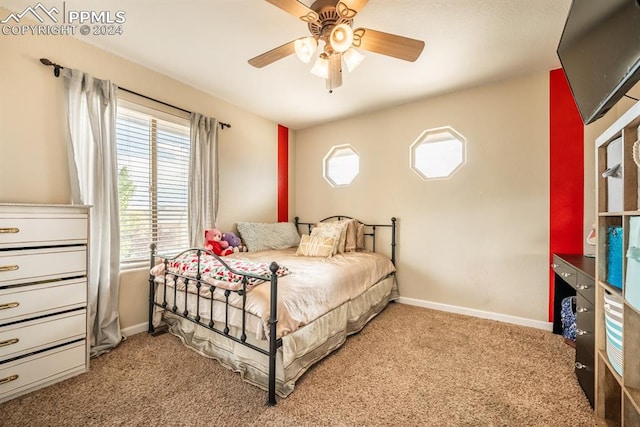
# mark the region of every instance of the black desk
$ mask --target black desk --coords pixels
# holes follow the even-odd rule
[[[575,372],[582,387],[592,406],[594,401],[595,319],[595,259],[581,255],[554,254],[552,266],[554,270],[554,308],[553,333],[562,334],[561,315],[561,302],[563,298],[576,295],[576,353]]]

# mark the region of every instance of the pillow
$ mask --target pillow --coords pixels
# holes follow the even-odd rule
[[[298,246],[300,242],[300,237],[296,228],[295,224],[289,222],[271,223],[261,223],[239,222],[237,226],[238,233],[245,244],[248,251],[253,252],[274,249],[283,249]]]
[[[352,252],[356,251],[357,245],[357,229],[359,222],[355,219],[349,219],[351,220],[346,220],[347,224],[345,246],[345,252]]]
[[[335,239],[330,237],[303,235],[295,255],[326,257],[332,257],[335,244]]]
[[[356,250],[361,250],[365,249],[364,224],[358,223],[356,229]]]
[[[339,238],[339,242],[337,244],[337,251],[333,253],[341,253],[345,252],[345,248],[346,234],[348,223],[344,221],[337,221],[325,222],[317,223],[314,229],[321,228],[334,228],[338,229],[340,234]]]
[[[332,251],[332,255],[338,254],[338,247],[342,231],[342,227],[334,227],[325,226],[321,227],[314,227],[310,235],[312,237],[330,238],[334,240],[334,243]]]

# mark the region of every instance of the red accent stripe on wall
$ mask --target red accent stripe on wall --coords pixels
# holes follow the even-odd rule
[[[288,222],[288,171],[289,167],[288,158],[288,140],[289,128],[278,124],[278,222]]]
[[[583,254],[584,188],[584,126],[562,69],[557,69],[550,72],[550,241],[549,264],[551,264],[553,253]],[[553,321],[554,272],[550,267],[549,284],[549,321]]]

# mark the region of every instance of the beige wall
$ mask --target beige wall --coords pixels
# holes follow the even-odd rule
[[[99,78],[109,79],[118,85],[190,110],[201,112],[232,124],[232,128],[220,132],[219,143],[220,165],[220,192],[219,227],[224,230],[230,229],[238,220],[275,221],[277,213],[277,125],[184,84],[84,43],[76,39],[62,36],[39,37],[19,36],[1,36],[0,44],[0,202],[51,203],[70,203],[70,197],[65,146],[65,120],[63,98],[63,80],[54,78],[51,68],[40,65],[39,58],[44,57],[63,65],[84,70]],[[121,327],[125,328],[146,322],[147,274],[143,269],[121,274],[120,292]],[[7,14],[0,8],[0,17]]]
[[[295,160],[296,171],[295,212],[304,219],[314,219],[336,213],[351,215],[365,221],[384,222],[394,215],[399,218],[398,251],[398,274],[401,296],[547,322],[548,307],[549,188],[549,84],[547,72],[525,78],[486,86],[303,130],[297,132]],[[467,164],[448,180],[424,181],[409,169],[409,147],[424,129],[450,125],[467,139]],[[349,188],[333,188],[322,178],[322,159],[332,145],[350,143],[361,154],[360,173]]]

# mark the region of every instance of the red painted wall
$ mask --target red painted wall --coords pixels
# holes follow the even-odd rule
[[[550,239],[549,266],[551,262],[553,253],[583,254],[583,240],[585,236],[583,228],[584,207],[584,127],[562,68],[550,71]],[[550,267],[549,282],[549,321],[553,321],[553,307],[554,273]]]
[[[289,128],[278,124],[278,222],[288,222],[288,171],[289,167],[288,160],[288,138]]]

